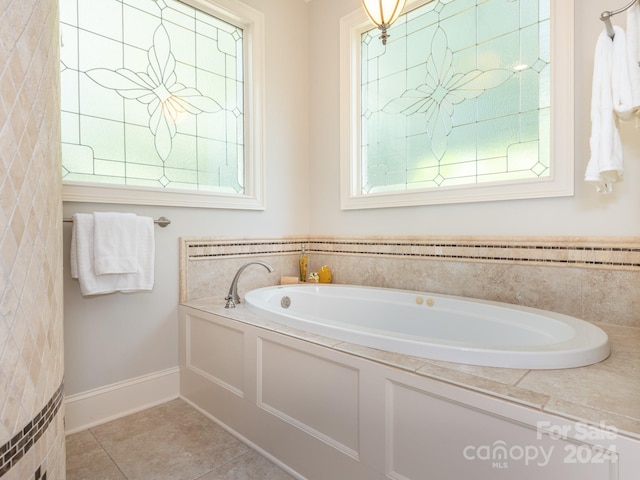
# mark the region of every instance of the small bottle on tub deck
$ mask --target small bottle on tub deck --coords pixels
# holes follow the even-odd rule
[[[301,282],[305,282],[307,277],[308,257],[305,253],[305,247],[302,243],[301,250],[301,254],[299,258],[299,279]]]

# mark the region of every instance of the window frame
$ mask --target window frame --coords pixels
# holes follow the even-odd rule
[[[265,165],[264,142],[264,115],[265,53],[264,49],[265,41],[264,14],[243,3],[230,0],[177,0],[187,5],[200,10],[243,29],[244,68],[245,164],[244,193],[240,194],[195,191],[86,182],[62,182],[62,201],[148,205],[255,210],[265,210]]]
[[[551,176],[541,179],[465,185],[427,189],[406,190],[365,194],[360,193],[361,180],[360,87],[361,34],[373,28],[362,7],[340,20],[340,140],[341,210],[410,206],[570,196],[574,193],[574,0],[558,2],[550,0],[551,62],[551,122],[550,127],[551,155]],[[405,12],[430,2],[431,0],[409,0],[405,7]],[[393,34],[393,25],[389,31]]]

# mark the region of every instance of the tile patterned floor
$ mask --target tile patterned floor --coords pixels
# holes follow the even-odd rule
[[[182,400],[175,400],[159,406],[68,436],[66,441],[67,455],[67,480],[281,480],[294,480],[289,475],[241,442]]]

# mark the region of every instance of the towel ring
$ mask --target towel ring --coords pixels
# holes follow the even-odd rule
[[[627,10],[636,4],[638,0],[634,0],[624,7],[617,10],[611,11],[606,11],[602,12],[600,16],[600,20],[604,22],[605,26],[608,36],[612,39],[616,36],[610,19],[614,16]]]

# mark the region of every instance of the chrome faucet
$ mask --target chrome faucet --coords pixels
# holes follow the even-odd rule
[[[232,281],[228,294],[225,298],[226,302],[225,308],[235,308],[240,302],[240,298],[237,291],[237,286],[239,278],[242,272],[249,266],[255,264],[264,266],[270,273],[274,270],[272,266],[264,262],[260,261],[254,261],[245,264],[239,268]]]

